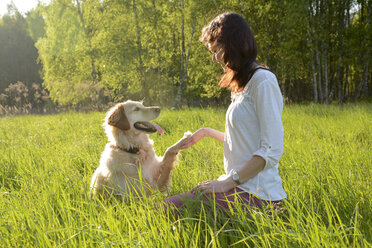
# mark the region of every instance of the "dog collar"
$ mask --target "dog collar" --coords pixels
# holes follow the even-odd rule
[[[117,146],[111,145],[112,148],[121,150],[128,153],[135,154],[139,154],[139,150],[141,150],[137,147],[132,147],[128,149],[125,149],[119,146]]]

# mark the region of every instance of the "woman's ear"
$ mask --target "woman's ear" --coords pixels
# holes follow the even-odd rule
[[[127,117],[125,113],[124,107],[121,103],[120,106],[115,109],[112,113],[108,119],[108,124],[110,125],[118,128],[125,131],[130,129],[130,125]]]

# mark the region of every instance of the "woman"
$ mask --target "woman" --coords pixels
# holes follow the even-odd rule
[[[278,203],[286,197],[278,170],[278,164],[283,152],[283,138],[284,132],[281,117],[283,106],[283,100],[275,75],[256,61],[257,53],[257,45],[249,26],[243,17],[235,13],[225,13],[218,16],[202,29],[201,40],[213,54],[212,60],[221,64],[225,72],[219,83],[219,87],[227,87],[231,90],[232,100],[226,114],[225,133],[209,128],[202,128],[197,131],[182,145],[183,150],[195,144],[204,137],[211,137],[224,143],[224,163],[225,175],[220,176],[217,180],[201,182],[190,192],[170,197],[164,201],[168,205],[173,205],[178,209],[182,207],[185,201],[195,198],[195,192],[200,191],[204,201],[215,200],[217,206],[223,209],[233,206],[237,199],[246,208],[251,206],[262,207],[270,203]]]

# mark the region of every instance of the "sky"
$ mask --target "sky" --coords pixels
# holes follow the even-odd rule
[[[20,12],[24,14],[30,10],[36,7],[39,1],[37,0],[13,0],[14,3],[17,8]],[[7,13],[7,5],[11,3],[12,0],[0,0],[0,16],[2,16]],[[41,3],[45,3],[49,1],[46,0],[40,0]]]

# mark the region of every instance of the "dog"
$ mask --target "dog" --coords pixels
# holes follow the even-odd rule
[[[160,126],[148,122],[157,118],[160,114],[160,107],[146,107],[140,102],[129,100],[123,103],[119,103],[109,110],[105,119],[104,128],[109,141],[102,154],[100,160],[100,164],[93,175],[90,188],[94,196],[107,197],[111,195],[117,198],[125,199],[130,195],[140,196],[149,195],[156,189],[162,191],[166,189],[170,181],[171,173],[175,166],[177,159],[177,155],[183,142],[192,134],[187,131],[180,140],[166,150],[163,157],[157,157],[153,148],[153,141],[149,138],[149,134],[157,132],[164,133]]]

